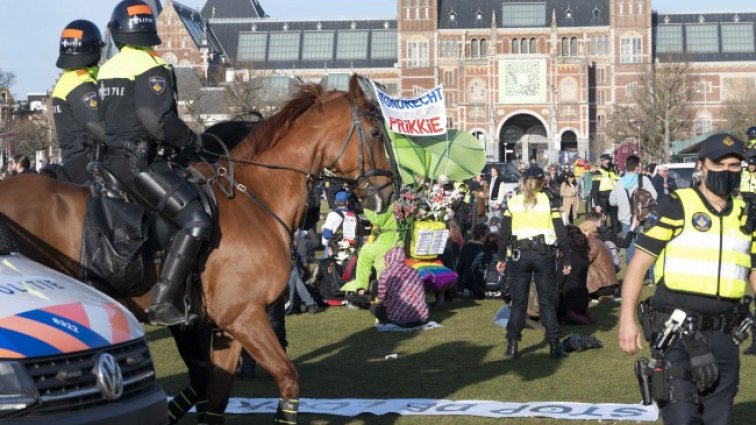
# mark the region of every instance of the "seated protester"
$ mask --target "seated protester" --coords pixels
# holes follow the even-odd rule
[[[299,257],[304,263],[308,263],[314,260],[315,255],[315,251],[321,244],[314,229],[298,229],[294,231],[293,239],[294,249]]]
[[[425,300],[424,284],[418,272],[404,263],[405,256],[403,247],[393,247],[385,255],[386,268],[378,280],[377,297],[376,302],[370,306],[370,311],[378,320],[382,324],[393,324],[404,327],[413,327],[425,324],[428,320],[428,307]]]
[[[461,248],[464,244],[464,238],[462,235],[459,224],[454,220],[450,220],[447,222],[449,229],[449,233],[444,250],[440,257],[442,264],[446,267],[453,270],[456,265],[460,252]]]
[[[587,283],[589,263],[589,244],[587,238],[578,227],[569,225],[566,228],[571,248],[570,261],[572,268],[569,275],[565,276],[560,291],[561,300],[559,304],[559,315],[566,323],[582,325],[592,324],[593,322],[587,311],[590,299],[587,287]]]
[[[616,235],[612,235],[611,227],[607,225],[607,214],[603,213],[591,212],[587,212],[585,218],[586,221],[591,221],[596,223],[596,232],[599,240],[606,242],[611,242],[615,244],[617,243],[616,239],[617,239]]]
[[[578,226],[586,237],[588,241],[589,250],[588,257],[589,264],[588,268],[587,285],[588,292],[592,298],[598,298],[602,296],[609,296],[618,297],[619,291],[619,286],[615,269],[611,254],[608,247],[598,238],[596,223],[592,221],[585,221]]]
[[[472,239],[464,244],[459,255],[455,271],[458,275],[458,290],[479,299],[485,298],[485,288],[476,287],[474,278],[476,271],[473,270],[473,263],[477,255],[484,251],[483,241],[488,233],[488,227],[484,224],[477,224],[472,231]]]
[[[343,191],[337,192],[334,199],[335,209],[329,213],[322,228],[322,244],[324,248],[323,256],[328,257],[335,254],[332,243],[339,242],[340,240],[353,241],[356,239],[356,227],[357,223],[356,216],[349,209],[349,195]]]
[[[306,269],[306,264],[303,264],[299,258],[293,258],[291,274],[288,283],[288,299],[285,306],[286,313],[291,314],[298,311],[298,307],[302,307],[302,310],[312,314],[319,312],[320,308],[305,284],[302,279],[302,269]]]
[[[478,295],[479,291],[487,292],[499,291],[498,284],[498,273],[496,270],[496,264],[498,261],[498,234],[494,233],[490,233],[485,236],[483,243],[483,251],[478,253],[472,263],[473,279],[473,293]],[[497,285],[496,289],[492,288]]]
[[[339,290],[343,284],[338,266],[334,258],[327,258],[329,259],[320,260],[310,279],[306,283],[315,287],[323,301],[327,304],[331,304],[328,301],[343,300],[343,293]]]

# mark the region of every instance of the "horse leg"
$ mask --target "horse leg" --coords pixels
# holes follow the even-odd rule
[[[212,334],[212,349],[210,357],[212,365],[212,371],[209,376],[207,396],[207,408],[203,420],[199,423],[209,425],[217,425],[223,423],[223,415],[227,406],[231,393],[236,368],[238,363],[242,348],[240,343],[221,331],[216,329]]]
[[[245,310],[234,320],[229,329],[236,339],[252,356],[258,364],[268,371],[275,380],[281,394],[274,422],[278,424],[296,424],[300,390],[297,371],[284,350],[279,337],[272,328],[268,315],[264,306],[256,304],[249,304]]]
[[[179,353],[187,367],[191,384],[184,389],[169,402],[169,411],[170,423],[174,424],[190,410],[192,406],[197,405],[197,411],[201,413],[206,402],[208,382],[210,375],[210,345],[211,329],[210,325],[205,325],[187,328],[180,325],[168,327],[176,343]]]

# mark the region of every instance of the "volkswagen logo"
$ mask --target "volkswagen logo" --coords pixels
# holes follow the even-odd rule
[[[121,397],[123,390],[123,378],[121,370],[115,357],[108,353],[100,353],[95,359],[95,365],[94,372],[97,377],[97,385],[107,399],[112,400],[116,400]]]

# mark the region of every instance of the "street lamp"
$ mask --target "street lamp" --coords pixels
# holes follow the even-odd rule
[[[697,91],[698,93],[702,93],[704,97],[704,112],[702,118],[701,134],[705,134],[710,131],[709,126],[709,117],[707,107],[707,96],[708,88],[705,80],[702,79],[699,83],[699,87]]]
[[[645,122],[644,120],[640,119],[636,119],[635,118],[634,123],[636,126],[638,131],[637,134],[637,140],[638,152],[640,157],[643,158],[642,151],[642,144],[641,131],[642,127]]]

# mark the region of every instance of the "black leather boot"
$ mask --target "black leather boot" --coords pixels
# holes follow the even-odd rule
[[[505,353],[505,357],[508,359],[516,359],[518,356],[518,341],[514,339],[508,339],[507,341],[507,345]]]
[[[556,359],[561,359],[567,357],[567,354],[564,349],[559,339],[548,340],[550,348],[549,357]]]
[[[196,314],[191,314],[187,317],[174,303],[178,301],[183,305],[182,297],[185,288],[186,278],[192,267],[203,241],[183,232],[179,232],[172,241],[169,253],[166,257],[157,284],[152,290],[152,304],[148,311],[148,320],[151,325],[171,326],[184,323],[189,324],[197,320]]]

